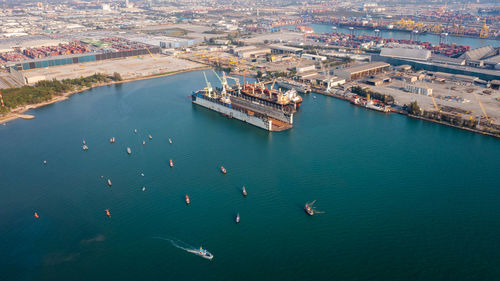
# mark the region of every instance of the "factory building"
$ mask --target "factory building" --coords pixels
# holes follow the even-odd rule
[[[390,64],[382,62],[373,62],[360,65],[335,70],[334,72],[337,77],[343,78],[347,80],[355,80],[360,79],[367,76],[374,75],[385,72],[390,69]]]

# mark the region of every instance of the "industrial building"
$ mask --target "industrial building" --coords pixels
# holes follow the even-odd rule
[[[460,58],[465,59],[466,63],[468,66],[477,67],[483,67],[484,65],[484,61],[488,59],[489,58],[499,55],[499,50],[494,48],[490,45],[486,46],[467,51],[462,56],[461,54]]]
[[[291,47],[282,45],[273,44],[268,47],[271,49],[272,53],[283,54],[294,54],[298,55],[302,54],[303,50],[302,48]]]
[[[418,86],[413,84],[406,84],[405,89],[407,91],[413,93],[430,96],[432,95],[432,88]]]
[[[302,54],[301,58],[304,59],[316,61],[323,61],[327,60],[327,57],[325,56],[310,54]]]
[[[390,70],[390,64],[382,62],[371,62],[364,64],[335,70],[334,72],[337,77],[343,78],[347,80],[356,80],[367,76],[374,75]]]
[[[423,61],[427,61],[431,56],[431,51],[429,50],[424,49],[404,48],[382,48],[381,51],[380,56],[396,58],[415,60]]]

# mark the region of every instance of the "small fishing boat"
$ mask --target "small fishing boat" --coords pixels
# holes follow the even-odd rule
[[[169,143],[172,144],[172,141],[169,137]]]
[[[137,133],[137,129],[134,129],[134,133]]]
[[[44,159],[43,164],[46,165],[47,163],[46,159],[45,161]]]
[[[105,211],[107,216],[110,217],[111,217],[111,215],[109,209],[106,209]]]
[[[88,151],[88,147],[85,143],[82,147],[82,149],[86,151],[87,149]]]
[[[131,154],[132,152],[130,148],[130,146],[129,148],[128,146],[126,150],[128,154]]]
[[[86,143],[85,140],[82,141],[83,145],[87,144]]]
[[[221,171],[224,175],[225,173],[226,175],[227,171],[222,165],[221,167]]]
[[[304,207],[304,211],[310,216],[312,216],[316,214],[321,214],[325,212],[321,211],[318,211],[313,205],[315,204],[316,200],[314,200],[314,201],[306,203]]]
[[[144,173],[141,173],[141,176],[144,177]]]
[[[174,166],[173,161],[174,160],[170,159],[169,164],[170,167],[173,167]]]
[[[188,195],[186,194],[185,198],[186,204],[190,204],[190,199]]]
[[[305,211],[308,215],[313,216],[314,214],[314,210],[311,205],[313,203],[309,204],[311,203],[306,203],[304,209]]]
[[[146,190],[146,188],[144,187],[142,187],[142,191],[145,192]]]
[[[148,136],[150,140],[152,140],[152,136],[150,135]]]
[[[143,140],[142,144],[145,145],[147,143]]]
[[[115,143],[115,139],[113,136],[110,140],[110,143]]]
[[[245,196],[247,196],[247,192],[245,186],[243,186],[242,191],[243,196],[247,197]]]
[[[107,182],[109,186],[112,186],[112,183],[110,179],[108,179]]]
[[[211,260],[213,259],[213,255],[211,253],[204,249],[200,246],[200,249],[198,250],[191,249],[187,249],[188,252],[195,254],[206,259]]]
[[[37,220],[39,217],[39,216],[36,211],[34,214],[34,216]]]
[[[237,224],[240,222],[240,215],[238,212],[235,220]]]

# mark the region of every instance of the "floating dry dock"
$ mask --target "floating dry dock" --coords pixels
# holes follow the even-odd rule
[[[201,90],[192,93],[192,102],[196,104],[220,113],[230,118],[234,118],[269,131],[281,131],[289,129],[293,127],[293,115],[299,106],[302,99],[297,99],[296,92],[282,93],[278,91],[266,88],[264,84],[245,84],[242,88],[237,78],[229,77],[237,82],[235,86],[229,86],[227,82],[227,78],[224,73],[223,78],[219,78],[222,84],[222,89],[213,89],[210,83],[206,79],[207,87]]]

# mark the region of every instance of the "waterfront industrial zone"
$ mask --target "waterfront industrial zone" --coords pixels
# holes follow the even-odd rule
[[[253,25],[233,19],[221,20],[210,19],[203,23],[195,19],[178,23],[154,24],[123,29],[84,30],[48,36],[36,35],[26,35],[3,40],[0,44],[3,70],[0,74],[0,86],[3,90],[5,113],[15,108],[9,108],[9,91],[15,88],[36,86],[40,81],[56,79],[74,79],[100,73],[123,81],[152,77],[208,67],[212,67],[236,75],[255,77],[269,86],[278,79],[285,79],[309,85],[314,92],[352,101],[355,95],[379,100],[390,107],[392,111],[494,135],[498,135],[500,131],[500,48],[489,45],[477,48],[443,43],[433,45],[413,40],[391,40],[378,36],[365,36],[335,32],[315,33],[309,25],[290,19],[291,27],[280,29],[278,24],[267,30],[251,31]]]

